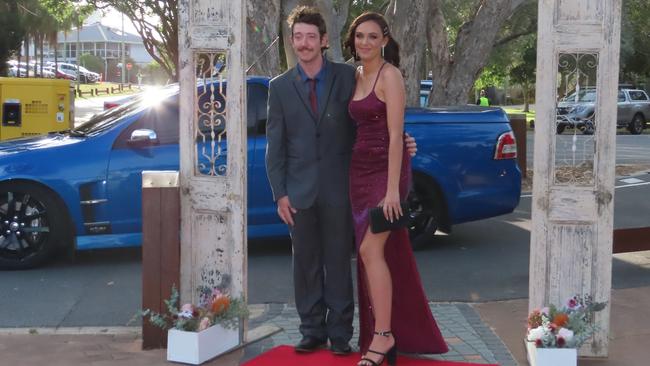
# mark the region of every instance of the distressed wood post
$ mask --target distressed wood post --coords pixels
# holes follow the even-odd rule
[[[180,201],[178,181],[178,172],[150,171],[142,171],[142,214],[143,218],[142,229],[142,308],[151,310],[158,313],[164,313],[168,310],[163,300],[170,299],[172,286],[178,287],[180,282],[180,237]],[[167,332],[145,320],[142,324],[143,349],[167,347]]]
[[[574,294],[591,294],[598,301],[610,302],[611,282],[613,212],[615,165],[616,108],[619,63],[621,0],[539,0],[539,8],[536,102],[536,120],[529,295],[529,309],[533,309],[552,304],[561,305]],[[573,101],[585,92],[596,93],[595,135],[587,135],[574,128],[573,135],[556,135],[557,101],[567,96]],[[595,322],[599,329],[593,340],[581,348],[580,355],[603,357],[608,355],[608,343],[610,306],[596,314]],[[563,144],[569,145],[569,155],[559,155],[557,147]]]
[[[245,118],[246,102],[244,69],[245,41],[245,2],[241,0],[218,1],[212,0],[180,0],[179,6],[180,141],[181,231],[181,301],[197,303],[199,286],[223,287],[234,297],[246,297],[246,270],[247,266],[246,247],[246,170],[247,166]],[[243,338],[246,322],[240,325],[240,343]],[[227,94],[224,83],[227,77]]]

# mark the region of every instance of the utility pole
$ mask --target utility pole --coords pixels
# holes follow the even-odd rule
[[[124,14],[125,13],[121,12],[121,28],[122,32],[121,45],[121,80],[122,84],[125,84],[125,67],[126,69],[125,62],[125,41],[124,20]]]
[[[77,30],[76,51],[76,62],[77,68],[76,85],[76,89],[79,90],[80,86],[81,72],[79,68],[80,64],[80,34],[81,28],[79,10],[77,7],[76,12]]]

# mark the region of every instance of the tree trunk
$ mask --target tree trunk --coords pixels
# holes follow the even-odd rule
[[[26,72],[25,77],[29,79],[29,65],[30,49],[29,51],[30,43],[30,36],[28,33],[25,37],[24,41],[25,53],[25,59],[26,68],[25,66]],[[20,74],[20,72],[18,69],[18,74]],[[20,64],[18,66],[20,69]]]
[[[40,36],[40,60],[39,65],[41,77],[44,77],[43,72],[44,54],[44,50],[45,36],[46,35],[42,34]]]
[[[391,33],[400,46],[401,70],[404,77],[406,88],[406,106],[419,106],[420,90],[420,81],[422,77],[422,69],[425,59],[426,39],[424,36],[426,32],[427,19],[430,15],[428,7],[429,1],[425,0],[399,1],[397,0],[391,0],[385,15],[391,26]]]
[[[468,95],[477,77],[487,62],[498,33],[504,23],[512,14],[514,10],[526,0],[480,0],[476,11],[471,20],[465,23],[460,27],[453,50],[449,50],[445,27],[441,0],[431,0],[432,16],[429,17],[429,29],[428,38],[432,61],[433,86],[429,100],[429,106],[442,105],[455,105],[468,103]]]
[[[524,103],[524,109],[523,111],[527,113],[530,111],[529,100],[530,88],[530,84],[527,80],[523,85]]]
[[[336,5],[334,0],[317,0],[316,2],[318,7],[326,22],[329,41],[329,48],[328,52],[329,58],[334,61],[340,62],[344,61],[343,57],[341,33],[347,21],[351,0],[339,0]]]
[[[278,38],[280,30],[281,0],[267,0],[263,1],[255,0],[247,0],[247,63],[246,67],[251,67],[248,73],[252,75],[273,76],[277,75],[280,71],[280,61],[279,42]]]

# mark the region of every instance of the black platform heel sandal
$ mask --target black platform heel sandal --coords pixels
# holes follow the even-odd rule
[[[374,366],[379,366],[383,364],[385,359],[390,366],[395,366],[397,358],[397,352],[396,345],[394,345],[385,353],[383,353],[370,349],[369,348],[367,352],[373,353],[382,356],[379,361],[375,361],[364,356],[357,364],[363,366],[365,365]],[[392,333],[389,331],[379,332],[375,331],[374,334],[386,337],[389,337]],[[365,364],[362,362],[366,362]]]

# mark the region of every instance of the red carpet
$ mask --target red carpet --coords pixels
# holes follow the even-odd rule
[[[347,356],[334,356],[329,350],[323,349],[312,353],[304,354],[299,354],[295,352],[293,346],[284,345],[276,347],[269,351],[243,364],[243,366],[355,366],[361,356],[357,353],[353,353]],[[417,359],[398,355],[397,366],[451,366],[478,365],[470,363]],[[481,366],[491,366],[483,364]],[[382,364],[387,366],[387,363]]]

